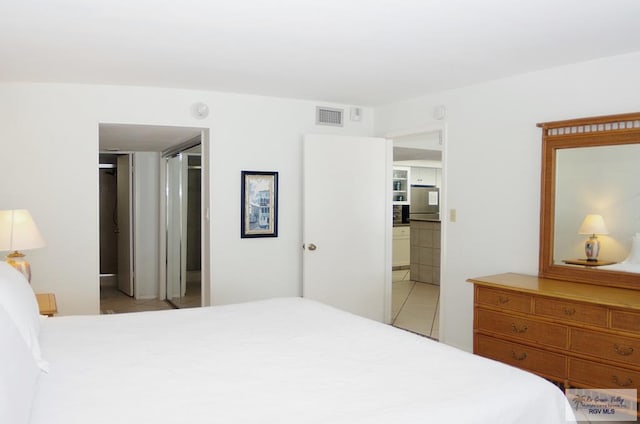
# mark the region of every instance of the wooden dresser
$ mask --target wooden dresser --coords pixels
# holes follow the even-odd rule
[[[640,291],[548,279],[519,274],[508,273],[467,280],[474,284],[474,353],[524,369],[569,387],[588,388],[636,388],[640,394]]]

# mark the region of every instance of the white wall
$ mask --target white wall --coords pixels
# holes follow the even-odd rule
[[[307,132],[371,135],[373,131],[372,110],[364,107],[362,122],[345,121],[345,128],[315,126],[315,105],[338,106],[327,103],[201,91],[129,87],[52,84],[0,83],[0,142],[2,146],[0,161],[0,209],[26,208],[30,210],[48,244],[45,248],[27,252],[33,266],[33,288],[39,292],[55,292],[61,314],[97,313],[99,308],[98,257],[98,123],[171,125],[210,128],[211,202],[212,284],[211,303],[217,304],[300,294],[301,256],[301,136]],[[280,172],[279,238],[270,239],[240,239],[240,170],[274,170]],[[208,118],[198,121],[189,115],[190,106],[197,101],[208,103],[211,112]]]
[[[537,273],[538,247],[541,131],[534,125],[539,122],[638,111],[640,94],[640,53],[627,55],[555,68],[448,91],[376,108],[376,135],[381,135],[434,125],[433,110],[438,105],[445,105],[447,112],[445,120],[444,180],[447,208],[457,209],[457,223],[445,222],[443,228],[445,259],[442,270],[441,336],[445,343],[472,350],[472,285],[464,281],[471,277],[506,272]]]

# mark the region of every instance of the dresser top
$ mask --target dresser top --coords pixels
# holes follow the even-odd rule
[[[514,290],[540,295],[552,296],[554,297],[620,307],[626,307],[640,310],[640,291],[610,287],[537,277],[537,276],[513,273],[500,274],[468,279],[467,281],[477,285]]]

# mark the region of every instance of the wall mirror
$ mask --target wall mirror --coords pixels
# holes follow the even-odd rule
[[[537,125],[543,130],[539,274],[543,277],[640,290],[640,233],[634,242],[634,236],[640,232],[640,113],[635,113],[543,123]],[[601,215],[606,228],[597,231],[603,234],[596,234],[600,247],[597,261],[587,261],[584,242],[593,235],[582,233],[582,225],[587,215]]]

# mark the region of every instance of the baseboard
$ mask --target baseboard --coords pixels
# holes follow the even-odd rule
[[[117,287],[117,274],[107,274],[105,275],[100,275],[99,280],[100,278],[100,287]]]
[[[140,295],[134,298],[137,300],[154,300],[158,299],[158,296],[156,295],[151,294],[147,295]]]

